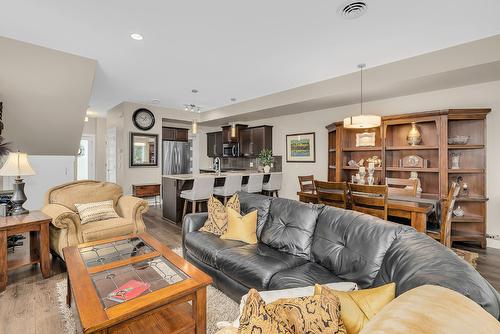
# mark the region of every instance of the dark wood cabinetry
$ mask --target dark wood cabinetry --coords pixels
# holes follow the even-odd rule
[[[230,125],[222,127],[222,137],[223,143],[238,143],[240,139],[240,134],[242,130],[248,127],[247,125],[237,124],[235,126],[234,136],[232,136],[232,126]]]
[[[162,130],[162,140],[173,141],[188,141],[188,129],[180,128],[167,127],[163,127]]]
[[[263,125],[265,126],[254,127],[242,129],[240,132],[240,153],[242,156],[249,157],[257,156],[263,149],[267,149],[272,150],[272,126]]]
[[[217,131],[219,132],[215,132],[207,133],[207,156],[212,157],[217,157],[217,156],[221,157],[223,152],[223,135],[222,131]]]

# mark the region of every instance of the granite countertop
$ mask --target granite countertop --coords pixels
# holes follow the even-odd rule
[[[241,170],[243,171],[226,172],[218,174],[212,173],[188,174],[166,175],[162,175],[162,177],[167,178],[179,180],[191,180],[197,177],[212,176],[214,176],[218,178],[223,178],[228,175],[231,174],[241,174],[245,176],[247,176],[253,174],[262,174],[254,170]],[[277,173],[282,173],[280,172],[270,172],[266,174]]]

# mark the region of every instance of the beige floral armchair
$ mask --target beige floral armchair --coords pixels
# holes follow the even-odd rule
[[[42,211],[53,218],[50,228],[50,248],[63,258],[62,248],[83,243],[135,233],[143,232],[146,228],[141,216],[149,209],[146,201],[132,196],[124,196],[122,189],[119,185],[107,182],[85,180],[64,184],[50,189],[46,194],[44,207]],[[75,204],[81,204],[107,200],[113,200],[115,210],[118,214],[119,218],[87,223],[82,226]]]

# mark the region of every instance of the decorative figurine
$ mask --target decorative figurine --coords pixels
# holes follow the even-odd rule
[[[368,176],[367,181],[369,185],[373,185],[374,183],[374,176],[375,166],[374,162],[369,162],[368,167]]]
[[[457,206],[457,208],[453,210],[453,214],[457,217],[463,217],[464,215],[464,210],[459,206]]]
[[[358,184],[363,185],[365,184],[365,179],[366,171],[365,166],[364,168],[363,166],[359,168],[359,174],[360,178]]]
[[[461,154],[459,153],[452,153],[451,165],[451,169],[460,169],[459,163],[460,161]]]
[[[412,171],[411,170],[409,179],[412,180],[417,180],[417,194],[421,194],[423,190],[422,190],[421,186],[421,182],[418,176],[418,172],[414,171]],[[408,186],[404,188],[411,188]]]
[[[411,124],[411,128],[407,135],[407,143],[411,146],[415,146],[419,145],[422,141],[422,137],[415,122],[412,122]]]

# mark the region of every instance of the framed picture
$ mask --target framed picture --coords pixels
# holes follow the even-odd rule
[[[364,132],[362,133],[357,133],[356,136],[356,147],[374,147],[375,145],[375,132]]]
[[[315,133],[301,133],[299,134],[294,134],[286,135],[286,146],[287,162],[315,162]]]
[[[131,132],[130,135],[130,167],[157,167],[158,165],[157,156],[158,158],[158,134],[153,134],[135,133]]]

